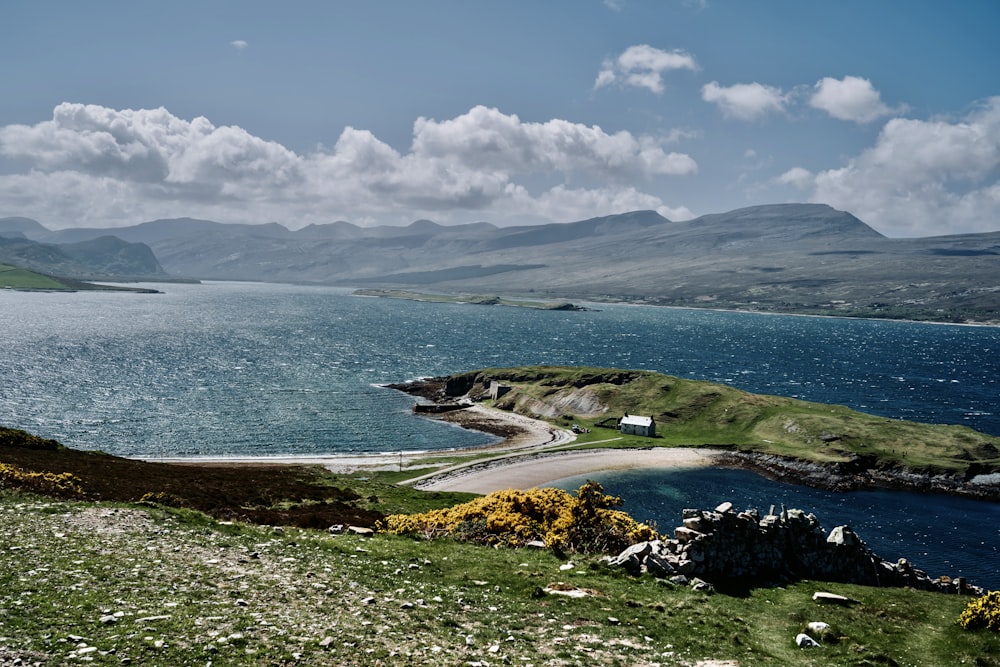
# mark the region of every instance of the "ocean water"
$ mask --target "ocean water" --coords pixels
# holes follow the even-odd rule
[[[747,390],[841,404],[887,417],[966,425],[1000,436],[1000,329],[906,323],[604,305],[594,312],[557,312],[354,297],[345,289],[264,284],[211,283],[202,285],[163,285],[164,294],[0,292],[0,424],[15,425],[76,447],[141,457],[308,454],[438,449],[482,444],[490,438],[410,416],[410,398],[376,385],[491,366],[550,363],[654,370],[677,376],[725,382]]]
[[[491,442],[491,437],[411,415],[412,398],[378,385],[486,367],[546,363],[654,370],[676,376],[724,382],[746,390],[839,404],[891,418],[965,425],[1000,436],[1000,328],[956,326],[594,304],[595,312],[570,312],[415,302],[352,296],[348,289],[248,283],[208,283],[201,285],[157,285],[165,294],[0,292],[0,425],[22,428],[74,447],[137,457],[295,455],[431,450],[467,447]],[[824,524],[857,523],[857,517],[872,517],[878,534],[903,536],[897,552],[935,574],[920,554],[940,554],[948,568],[982,583],[999,572],[996,503],[955,504],[956,499],[928,496],[846,494],[824,499],[821,492],[744,477],[737,471],[644,471],[615,492],[633,504],[641,499],[677,497],[677,505],[629,506],[640,516],[672,528],[683,506],[711,507],[724,500],[761,507],[775,502],[814,510]],[[857,528],[884,558],[895,557],[897,547],[879,548],[868,530]],[[766,499],[735,494],[767,488]],[[911,521],[928,516],[930,528],[914,528]],[[841,520],[842,510],[855,511],[855,517]]]

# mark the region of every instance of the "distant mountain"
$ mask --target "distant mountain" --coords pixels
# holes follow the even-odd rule
[[[51,232],[33,220],[13,218],[0,219],[0,263],[15,266],[48,275],[79,280],[115,280],[160,279],[168,277],[151,249],[145,244],[127,242],[113,236],[103,236],[74,243],[57,244],[40,242],[26,238],[27,234],[50,237]]]
[[[888,239],[851,214],[817,204],[784,204],[749,207],[677,223],[648,210],[566,223],[502,228],[483,222],[449,227],[424,219],[404,227],[361,227],[345,222],[308,226],[293,232],[280,225],[225,224],[187,218],[153,221],[115,230],[75,229],[52,232],[23,219],[10,229],[38,241],[65,243],[93,240],[111,233],[127,242],[148,244],[166,271],[175,276],[207,279],[252,280],[427,289],[432,291],[591,300],[620,300],[653,304],[944,320],[1000,321],[1000,232],[915,239]]]
[[[37,238],[51,233],[46,228],[36,221],[32,219],[20,217],[7,217],[5,218],[0,218],[0,237],[15,238]]]

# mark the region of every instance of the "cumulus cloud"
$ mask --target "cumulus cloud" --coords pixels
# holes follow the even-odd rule
[[[881,101],[881,96],[868,79],[852,76],[846,76],[840,80],[829,77],[825,77],[815,84],[813,93],[809,100],[811,106],[826,112],[835,118],[865,124],[896,112]]]
[[[776,180],[779,184],[793,186],[801,190],[805,190],[811,187],[814,182],[814,175],[810,171],[800,167],[795,167],[781,174]]]
[[[957,120],[921,120],[894,118],[885,123],[874,145],[849,160],[845,166],[813,174],[801,168],[789,170],[779,180],[811,191],[810,198],[851,212],[889,236],[920,236],[932,234],[992,231],[1000,229],[1000,96],[985,101],[965,117]]]
[[[702,89],[702,100],[717,105],[725,116],[745,120],[752,120],[757,119],[771,112],[784,112],[789,97],[778,88],[758,83],[738,84],[726,87],[719,85],[716,80],[704,85]]]
[[[249,45],[247,41],[241,39],[239,40],[235,40],[229,43],[231,46],[239,52],[241,52],[246,49]]]
[[[595,90],[613,84],[643,88],[660,95],[664,90],[663,76],[666,72],[683,69],[696,71],[698,66],[693,56],[681,50],[666,51],[644,44],[629,47],[616,58],[605,60],[594,84]]]
[[[283,220],[293,226],[339,219],[405,223],[419,216],[458,222],[471,211],[501,223],[525,218],[566,220],[639,208],[668,209],[658,197],[636,190],[634,183],[696,173],[698,164],[688,155],[665,150],[668,139],[617,132],[557,119],[535,124],[481,105],[446,121],[419,117],[414,123],[412,145],[402,153],[366,130],[346,127],[333,146],[302,155],[234,126],[216,126],[204,117],[184,121],[165,109],[117,110],[99,106],[63,103],[55,108],[52,119],[35,124],[0,126],[0,155],[31,168],[0,176],[0,203],[8,214],[29,214],[59,225],[71,222],[101,225],[128,224],[155,217],[193,215],[225,221]]]

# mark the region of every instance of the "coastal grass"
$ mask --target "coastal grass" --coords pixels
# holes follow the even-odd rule
[[[0,263],[0,288],[31,290],[68,290],[72,287],[51,277],[25,269]]]
[[[220,522],[196,511],[139,505],[62,501],[11,491],[0,491],[0,664],[69,664],[86,660],[94,664],[453,665],[695,665],[709,659],[741,665],[1000,665],[1000,635],[989,631],[964,632],[955,622],[969,599],[935,593],[813,582],[708,595],[648,577],[632,577],[592,556],[559,558],[548,550],[492,548],[447,540],[410,539],[379,534],[374,537]],[[831,640],[818,649],[798,650],[793,639],[812,620],[831,624]],[[810,599],[816,590],[831,591],[859,601],[850,607],[819,606]],[[582,598],[546,593],[546,588],[586,592]]]
[[[902,468],[918,472],[967,474],[1000,470],[1000,439],[961,426],[918,423],[865,414],[846,407],[745,392],[727,385],[667,376],[655,372],[575,367],[534,366],[530,367],[484,369],[463,375],[494,379],[513,388],[495,403],[496,407],[544,418],[566,427],[575,424],[590,431],[577,436],[579,445],[609,440],[601,446],[623,447],[676,446],[703,446],[778,455],[819,463],[848,462],[861,456],[877,467]],[[626,413],[653,416],[658,434],[653,438],[622,436],[614,441],[616,419]],[[560,414],[554,418],[550,415],[555,408]]]

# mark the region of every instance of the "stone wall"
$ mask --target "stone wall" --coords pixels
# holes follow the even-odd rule
[[[610,560],[611,564],[624,567],[634,574],[647,573],[660,577],[694,577],[718,584],[771,584],[808,579],[887,587],[904,587],[955,593],[982,593],[977,587],[966,585],[963,579],[931,578],[924,572],[915,568],[904,558],[893,564],[878,557],[849,526],[838,526],[826,535],[815,515],[783,507],[778,514],[773,507],[767,515],[761,517],[757,510],[736,512],[730,503],[725,503],[713,510],[683,509],[683,525],[674,529],[674,538],[641,543],[633,546]]]

